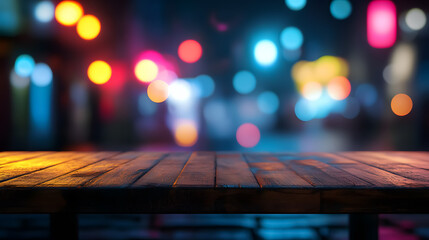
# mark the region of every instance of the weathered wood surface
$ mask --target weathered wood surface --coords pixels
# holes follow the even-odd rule
[[[354,152],[330,153],[244,153],[188,152],[24,152],[0,152],[0,212],[21,213],[55,213],[59,212],[84,213],[110,212],[115,213],[429,213],[429,152]]]

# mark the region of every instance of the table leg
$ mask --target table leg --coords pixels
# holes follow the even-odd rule
[[[349,214],[349,239],[352,240],[363,240],[361,239],[370,240],[378,240],[378,215],[376,214]]]
[[[50,214],[50,234],[51,240],[77,240],[78,238],[78,221],[77,214],[61,213],[53,213],[55,214]]]

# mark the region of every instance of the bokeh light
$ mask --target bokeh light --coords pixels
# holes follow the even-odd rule
[[[194,146],[198,139],[198,132],[196,124],[192,121],[182,121],[178,123],[174,132],[175,142],[180,146],[185,147],[189,147]]]
[[[34,67],[35,67],[35,63],[34,59],[30,56],[26,54],[23,54],[18,57],[15,62],[14,69],[17,75],[21,77],[29,77],[33,71]]]
[[[53,19],[55,10],[55,8],[52,2],[50,1],[40,1],[42,2],[38,2],[35,7],[34,12],[35,19],[43,23],[49,22]]]
[[[311,103],[311,102],[305,99],[301,99],[299,100],[298,100],[295,106],[295,114],[299,120],[304,121],[309,121],[316,117],[317,111],[317,109]]]
[[[276,61],[278,53],[277,47],[276,46],[272,41],[268,40],[261,40],[255,45],[254,54],[255,59],[259,64],[263,66],[267,66],[271,65]]]
[[[272,114],[276,112],[278,110],[279,106],[279,100],[278,96],[274,93],[270,91],[265,91],[260,94],[257,99],[257,104],[260,111],[267,114]]]
[[[341,58],[333,56],[326,55],[321,57],[315,61],[300,61],[294,64],[292,68],[291,74],[297,88],[299,92],[303,93],[303,89],[306,84],[310,82],[316,82],[321,83],[322,87],[328,84],[330,80],[338,76],[342,76],[346,77],[349,72],[349,67],[347,61]],[[308,86],[311,87],[312,85]]]
[[[87,72],[88,77],[93,83],[98,84],[103,84],[107,82],[111,78],[112,74],[112,70],[109,64],[104,61],[98,60],[93,62],[89,65]]]
[[[400,43],[394,47],[392,55],[389,69],[390,71],[388,75],[389,79],[389,83],[394,84],[403,83],[411,80],[416,67],[417,57],[417,51],[414,46],[408,43]]]
[[[303,42],[303,35],[301,31],[298,28],[294,27],[286,27],[281,33],[280,39],[283,47],[288,50],[294,50],[298,49],[302,46]]]
[[[425,12],[418,8],[413,8],[408,11],[405,16],[405,22],[410,29],[415,30],[421,30],[426,24],[427,19],[426,16]]]
[[[201,58],[202,54],[202,49],[201,44],[194,40],[186,40],[180,44],[178,50],[178,55],[181,60],[187,63],[193,63],[197,61]]]
[[[373,105],[376,103],[378,96],[377,90],[376,89],[373,85],[369,84],[365,83],[367,84],[362,84],[357,87],[356,90],[355,95],[356,97],[363,105],[368,107]]]
[[[193,83],[196,87],[198,96],[204,98],[208,97],[212,95],[215,89],[215,83],[211,76],[205,75],[199,75],[194,79]]]
[[[314,81],[310,81],[305,84],[302,89],[302,96],[308,100],[317,100],[321,97],[322,93],[322,85],[318,82]]]
[[[145,82],[150,82],[154,80],[157,77],[158,73],[158,66],[152,61],[147,59],[143,59],[136,64],[134,71],[135,75],[140,81]]]
[[[99,35],[101,29],[101,25],[99,19],[92,15],[85,15],[78,21],[77,26],[77,32],[79,36],[83,39],[87,40],[91,40],[95,38]]]
[[[396,40],[396,21],[396,8],[393,2],[386,0],[376,0],[371,2],[368,6],[367,13],[367,37],[369,45],[375,48],[387,48],[392,47]]]
[[[67,26],[71,26],[77,23],[82,16],[83,14],[83,9],[80,3],[73,1],[62,1],[56,6],[55,11],[55,17],[58,22],[63,25]]]
[[[160,103],[165,101],[168,97],[169,93],[169,88],[168,84],[161,80],[155,80],[150,83],[147,89],[147,93],[150,100],[156,103]]]
[[[335,100],[342,100],[348,97],[351,91],[351,87],[350,83],[348,79],[342,76],[338,76],[340,77],[336,77],[329,82],[327,86],[327,90],[330,97]]]
[[[258,127],[251,123],[244,123],[237,129],[236,136],[237,142],[243,147],[247,148],[251,148],[257,145],[260,139],[260,132],[258,128]]]
[[[294,11],[298,11],[304,8],[307,2],[307,0],[285,0],[285,2],[288,8],[289,8]]]
[[[352,11],[352,7],[351,3],[347,0],[333,0],[330,5],[330,11],[333,17],[340,20],[345,19],[349,17]]]
[[[394,114],[398,115],[399,116],[404,116],[410,113],[413,107],[413,103],[411,98],[406,94],[401,93],[394,96],[391,101],[391,108]]]
[[[43,63],[37,63],[35,66],[33,71],[31,75],[31,82],[35,85],[39,87],[43,87],[47,86],[52,83],[53,78],[53,74],[51,69],[47,64]]]
[[[173,81],[169,86],[169,96],[168,98],[169,100],[181,103],[185,103],[191,100],[192,92],[192,88],[189,82],[186,81],[181,79],[180,79]]]
[[[255,77],[251,72],[247,71],[238,71],[233,78],[233,86],[236,91],[241,94],[247,94],[251,92],[255,89],[256,85],[256,79]]]

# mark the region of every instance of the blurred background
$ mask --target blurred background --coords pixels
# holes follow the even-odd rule
[[[98,1],[0,0],[0,150],[142,150],[161,151],[174,150],[285,151],[404,150],[428,150],[429,140],[429,54],[427,17],[429,2],[414,0],[401,1],[373,0],[233,0],[160,0]],[[347,239],[347,215],[80,215],[81,239]],[[0,239],[46,239],[48,235],[48,215],[1,215]],[[413,216],[382,215],[380,232],[381,239],[429,239],[429,218],[425,215]]]
[[[429,3],[422,1],[277,0],[267,1],[222,0],[210,1],[183,0],[179,1],[71,1],[1,0],[0,5],[0,130],[0,149],[5,150],[209,150],[296,151],[385,150],[424,150],[428,148],[429,112],[425,111],[429,102],[429,57],[427,15]]]

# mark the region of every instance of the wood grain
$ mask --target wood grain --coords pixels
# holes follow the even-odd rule
[[[135,182],[132,186],[135,187],[146,187],[150,186],[155,187],[172,187],[177,178],[181,172],[189,157],[191,153],[170,153],[165,157],[156,165],[144,175]]]
[[[246,188],[251,187],[256,188],[260,187],[255,177],[250,169],[248,164],[243,158],[241,154],[218,154],[216,161],[217,164],[216,169],[216,187],[227,187]]]
[[[162,153],[140,153],[136,158],[119,166],[116,168],[88,182],[85,186],[90,187],[126,187],[132,185],[138,178],[142,176],[161,160],[166,154]]]
[[[7,187],[31,187],[45,182],[79,169],[89,165],[106,158],[116,155],[118,153],[110,152],[99,152],[97,153],[87,153],[82,157],[61,163],[48,168],[45,168],[41,170],[32,172],[3,182],[0,182],[0,187],[6,186]]]
[[[293,171],[287,167],[274,156],[270,154],[258,154],[254,153],[252,154],[245,154],[245,158],[247,161],[252,171],[260,185],[264,188],[283,188],[288,187],[292,188],[299,187],[311,187],[312,185],[306,181]]]
[[[216,157],[215,153],[211,152],[193,152],[180,174],[175,183],[174,182],[174,187],[215,187],[215,163]]]

